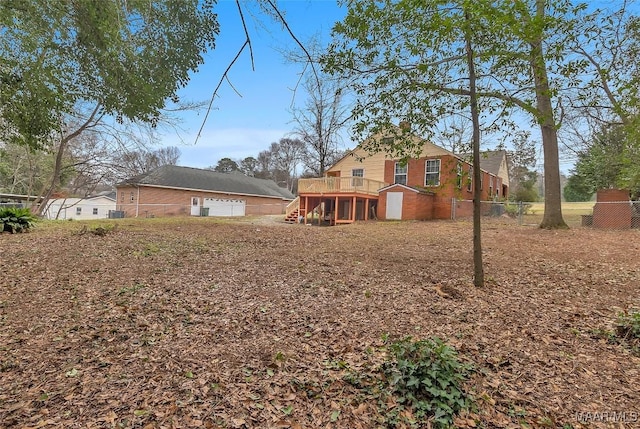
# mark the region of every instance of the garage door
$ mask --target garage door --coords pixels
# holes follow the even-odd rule
[[[235,199],[209,198],[204,198],[203,207],[208,210],[208,216],[245,216],[245,200]]]
[[[387,192],[386,209],[386,219],[393,220],[391,219],[399,220],[403,219],[402,218],[403,192]]]

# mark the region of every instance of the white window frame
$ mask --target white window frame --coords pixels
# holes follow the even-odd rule
[[[403,165],[399,162],[395,162],[394,169],[394,184],[398,184],[407,185],[408,175],[408,164]],[[398,181],[398,177],[404,177],[404,182]],[[401,172],[398,172],[398,168],[399,168],[405,172],[399,171]]]
[[[364,174],[364,168],[356,168],[352,169],[352,186],[355,187],[359,187],[363,186],[364,180],[363,182]]]
[[[424,187],[431,187],[440,186],[441,162],[439,158],[435,159],[427,159],[425,162],[425,166]],[[435,175],[433,174],[437,174],[437,179],[435,182],[429,183],[429,177]],[[437,170],[434,171],[433,166],[431,169],[429,165],[433,165],[437,165]]]
[[[82,207],[77,206],[76,209],[76,215],[81,215],[82,213]]]
[[[97,215],[99,214],[98,212],[98,208],[92,208],[92,213],[93,215]]]

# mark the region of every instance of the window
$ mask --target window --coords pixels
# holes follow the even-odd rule
[[[395,184],[399,184],[406,185],[407,183],[407,177],[408,167],[405,163],[405,166],[398,162],[395,163],[394,182]]]
[[[94,215],[98,215],[98,208],[93,208],[92,210],[92,214]]]
[[[199,204],[199,198],[197,197],[193,197],[192,200],[192,206],[198,206]]]
[[[440,159],[430,159],[426,160],[425,167],[425,186],[440,186]]]
[[[493,196],[493,188],[494,184],[493,180],[493,176],[490,175],[489,178],[489,196]]]
[[[468,178],[467,185],[467,189],[470,193],[473,189],[473,166],[469,166]]]
[[[124,192],[121,192],[121,202],[124,203],[124,200],[125,196]]]
[[[363,186],[364,169],[360,168],[361,169],[352,169],[352,186],[356,187],[359,186]]]
[[[132,191],[130,194],[130,201],[132,201],[133,203],[134,199],[134,194]]]
[[[76,207],[76,215],[81,215],[82,211],[82,208],[80,207]]]
[[[459,162],[457,165],[457,169],[456,184],[457,188],[460,189],[462,188],[462,166]]]

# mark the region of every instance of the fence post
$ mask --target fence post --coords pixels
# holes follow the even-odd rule
[[[518,223],[521,227],[523,224],[523,206],[524,206],[522,201],[519,201],[518,204]]]

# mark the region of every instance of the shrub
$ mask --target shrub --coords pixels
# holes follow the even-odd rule
[[[30,228],[34,226],[37,219],[27,208],[5,208],[0,210],[0,225],[2,225],[2,231],[7,231],[12,233],[27,232]]]
[[[640,346],[640,310],[630,310],[628,311],[619,313],[616,328],[616,332],[618,337],[629,342],[634,349]]]
[[[440,428],[450,427],[456,414],[470,405],[472,399],[462,390],[462,384],[467,378],[470,367],[458,361],[457,352],[437,337],[430,339],[415,341],[408,337],[390,345],[388,349],[389,359],[382,367],[386,379],[393,394],[398,402],[411,411],[417,423],[425,422],[431,419],[433,427]]]

